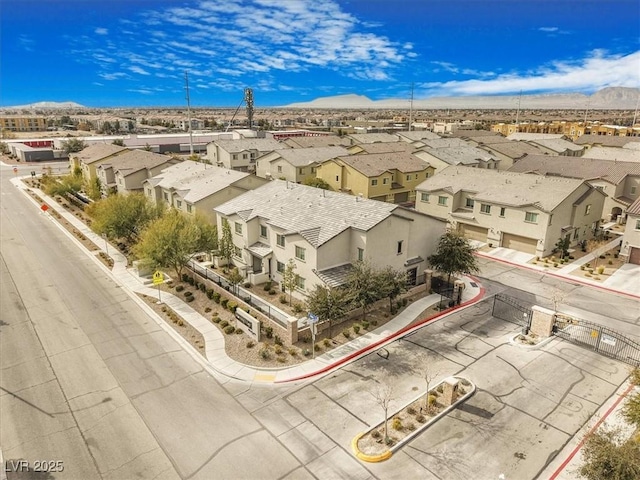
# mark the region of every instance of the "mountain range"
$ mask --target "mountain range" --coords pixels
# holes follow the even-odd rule
[[[640,97],[640,89],[623,87],[609,87],[600,90],[591,95],[579,93],[545,94],[448,97],[433,97],[425,99],[413,99],[413,109],[515,109],[519,108],[524,110],[539,109],[556,109],[560,110],[575,109],[620,109],[625,110],[637,108]],[[291,104],[282,108],[365,109],[409,109],[410,99],[396,98],[374,101],[365,96],[353,94],[318,98],[309,102]]]

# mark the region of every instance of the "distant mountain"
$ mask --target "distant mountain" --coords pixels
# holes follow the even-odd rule
[[[621,87],[607,87],[589,96],[581,93],[545,94],[524,95],[445,97],[433,97],[425,99],[413,99],[413,109],[515,109],[519,107],[523,109],[590,109],[635,109],[640,95],[640,89]],[[319,98],[309,102],[289,104],[284,108],[315,108],[352,109],[356,108],[369,109],[409,109],[409,99],[389,99],[374,101],[365,96],[353,94]]]
[[[82,105],[75,102],[52,102],[42,101],[44,102],[39,102],[25,105],[8,107],[2,107],[2,109],[37,109],[41,110],[54,109],[82,109],[87,108]]]

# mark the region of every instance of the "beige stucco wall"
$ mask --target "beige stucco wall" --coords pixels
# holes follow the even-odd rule
[[[628,215],[627,221],[622,241],[622,246],[620,252],[621,256],[627,257],[629,255],[630,247],[635,247],[640,248],[640,215]]]

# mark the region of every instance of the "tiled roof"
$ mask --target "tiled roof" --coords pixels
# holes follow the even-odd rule
[[[346,137],[354,140],[358,144],[366,144],[379,142],[380,143],[384,143],[395,142],[400,141],[398,136],[386,133],[366,133],[362,134],[351,134]]]
[[[71,156],[78,158],[82,163],[89,164],[99,161],[105,158],[127,150],[128,148],[111,144],[101,144],[93,144],[74,154]]]
[[[272,248],[268,245],[260,242],[256,242],[247,249],[252,253],[261,258],[263,258],[272,253]]]
[[[315,163],[319,163],[335,157],[348,154],[345,147],[337,146],[332,147],[301,148],[291,149],[278,150],[272,161],[277,159],[279,157],[285,160],[292,165],[296,167],[304,167]]]
[[[640,137],[626,137],[602,135],[593,135],[587,134],[579,137],[573,142],[579,145],[599,145],[611,147],[622,147],[627,144],[633,142],[640,142]]]
[[[362,144],[355,145],[350,148],[357,148],[362,149],[364,153],[371,154],[383,153],[402,152],[411,152],[415,151],[415,147],[410,144],[406,142],[386,142],[382,143],[378,143]]]
[[[350,228],[367,231],[391,215],[399,207],[393,204],[360,198],[342,193],[329,191],[284,181],[274,180],[254,190],[249,191],[215,208],[216,211],[226,216],[238,214],[246,221],[259,217],[288,234],[300,234],[314,246],[318,247],[342,232]]]
[[[445,148],[428,148],[422,149],[422,151],[450,165],[456,165],[460,164],[465,165],[476,165],[481,161],[488,162],[486,161],[496,160],[498,159],[486,151],[479,148],[467,145]]]
[[[337,157],[338,160],[354,168],[367,177],[376,177],[387,171],[397,170],[403,173],[416,172],[422,171],[429,167],[428,163],[412,154],[404,152],[391,152],[393,153],[363,154]]]
[[[601,179],[606,180],[613,184],[619,184],[628,175],[640,175],[640,163],[632,162],[620,162],[606,161],[581,157],[532,155],[523,158],[516,162],[509,170],[513,172],[528,173],[537,173],[541,175],[551,175],[590,180],[591,179]]]
[[[354,266],[350,263],[345,264],[319,271],[313,271],[320,279],[325,284],[330,287],[338,287],[346,284],[353,267]]]
[[[506,137],[508,140],[517,141],[530,141],[548,139],[561,139],[566,136],[563,134],[539,133],[518,132],[510,134]]]
[[[640,150],[614,147],[593,147],[587,150],[583,156],[585,158],[591,158],[605,160],[621,161],[636,162],[640,162]]]
[[[470,146],[467,142],[460,138],[455,137],[451,138],[439,138],[431,140],[426,140],[422,143],[426,144],[424,148],[430,148],[434,149],[439,148],[464,147]]]
[[[535,145],[539,145],[546,148],[558,153],[562,153],[566,151],[570,151],[577,152],[585,150],[583,146],[579,146],[571,142],[561,138],[553,138],[551,139],[543,139],[531,140],[530,143]]]
[[[128,175],[143,169],[156,167],[173,160],[168,156],[142,150],[131,150],[110,159],[108,163],[101,164],[98,168],[102,169],[110,166],[115,172],[119,172],[124,175]]]
[[[162,170],[162,172],[149,180],[151,184],[162,188],[175,190],[182,199],[187,202],[194,203],[227,187],[249,175],[248,173],[237,171],[190,161],[185,161]]]
[[[627,209],[627,214],[636,215],[640,215],[640,197],[633,202]]]
[[[452,194],[462,191],[473,193],[476,200],[497,204],[519,206],[534,205],[546,211],[551,211],[557,206],[571,193],[583,184],[584,180],[555,177],[547,177],[518,173],[458,166],[451,166],[442,170],[437,174],[421,183],[415,190],[427,192],[445,191]]]
[[[353,143],[348,138],[331,135],[332,136],[304,137],[293,137],[282,141],[287,145],[293,148],[329,147],[330,146],[348,146]]]
[[[525,142],[517,142],[513,142],[492,144],[482,146],[481,148],[490,153],[494,151],[513,159],[517,159],[522,157],[525,155],[533,155],[542,154],[542,151],[537,147]]]
[[[456,137],[463,138],[465,137],[470,138],[492,136],[504,138],[501,134],[497,132],[493,132],[485,130],[473,130],[459,129],[447,134],[451,137]]]
[[[236,153],[251,150],[256,150],[262,152],[267,152],[277,150],[291,148],[284,143],[272,139],[260,138],[244,138],[246,139],[230,140],[215,140],[214,143],[220,148],[231,153]]]
[[[424,140],[431,140],[441,138],[438,134],[428,131],[403,131],[401,132],[397,132],[397,135],[413,142]]]

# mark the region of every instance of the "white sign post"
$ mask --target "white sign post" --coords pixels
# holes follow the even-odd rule
[[[311,327],[312,341],[312,359],[316,358],[315,357],[315,338],[317,331],[317,327],[318,317],[314,314],[310,312],[308,314],[308,323],[309,323]]]
[[[152,283],[158,287],[158,300],[157,304],[159,305],[162,303],[161,301],[160,284],[162,284],[164,280],[164,276],[162,272],[160,271],[155,271],[152,278]]]

